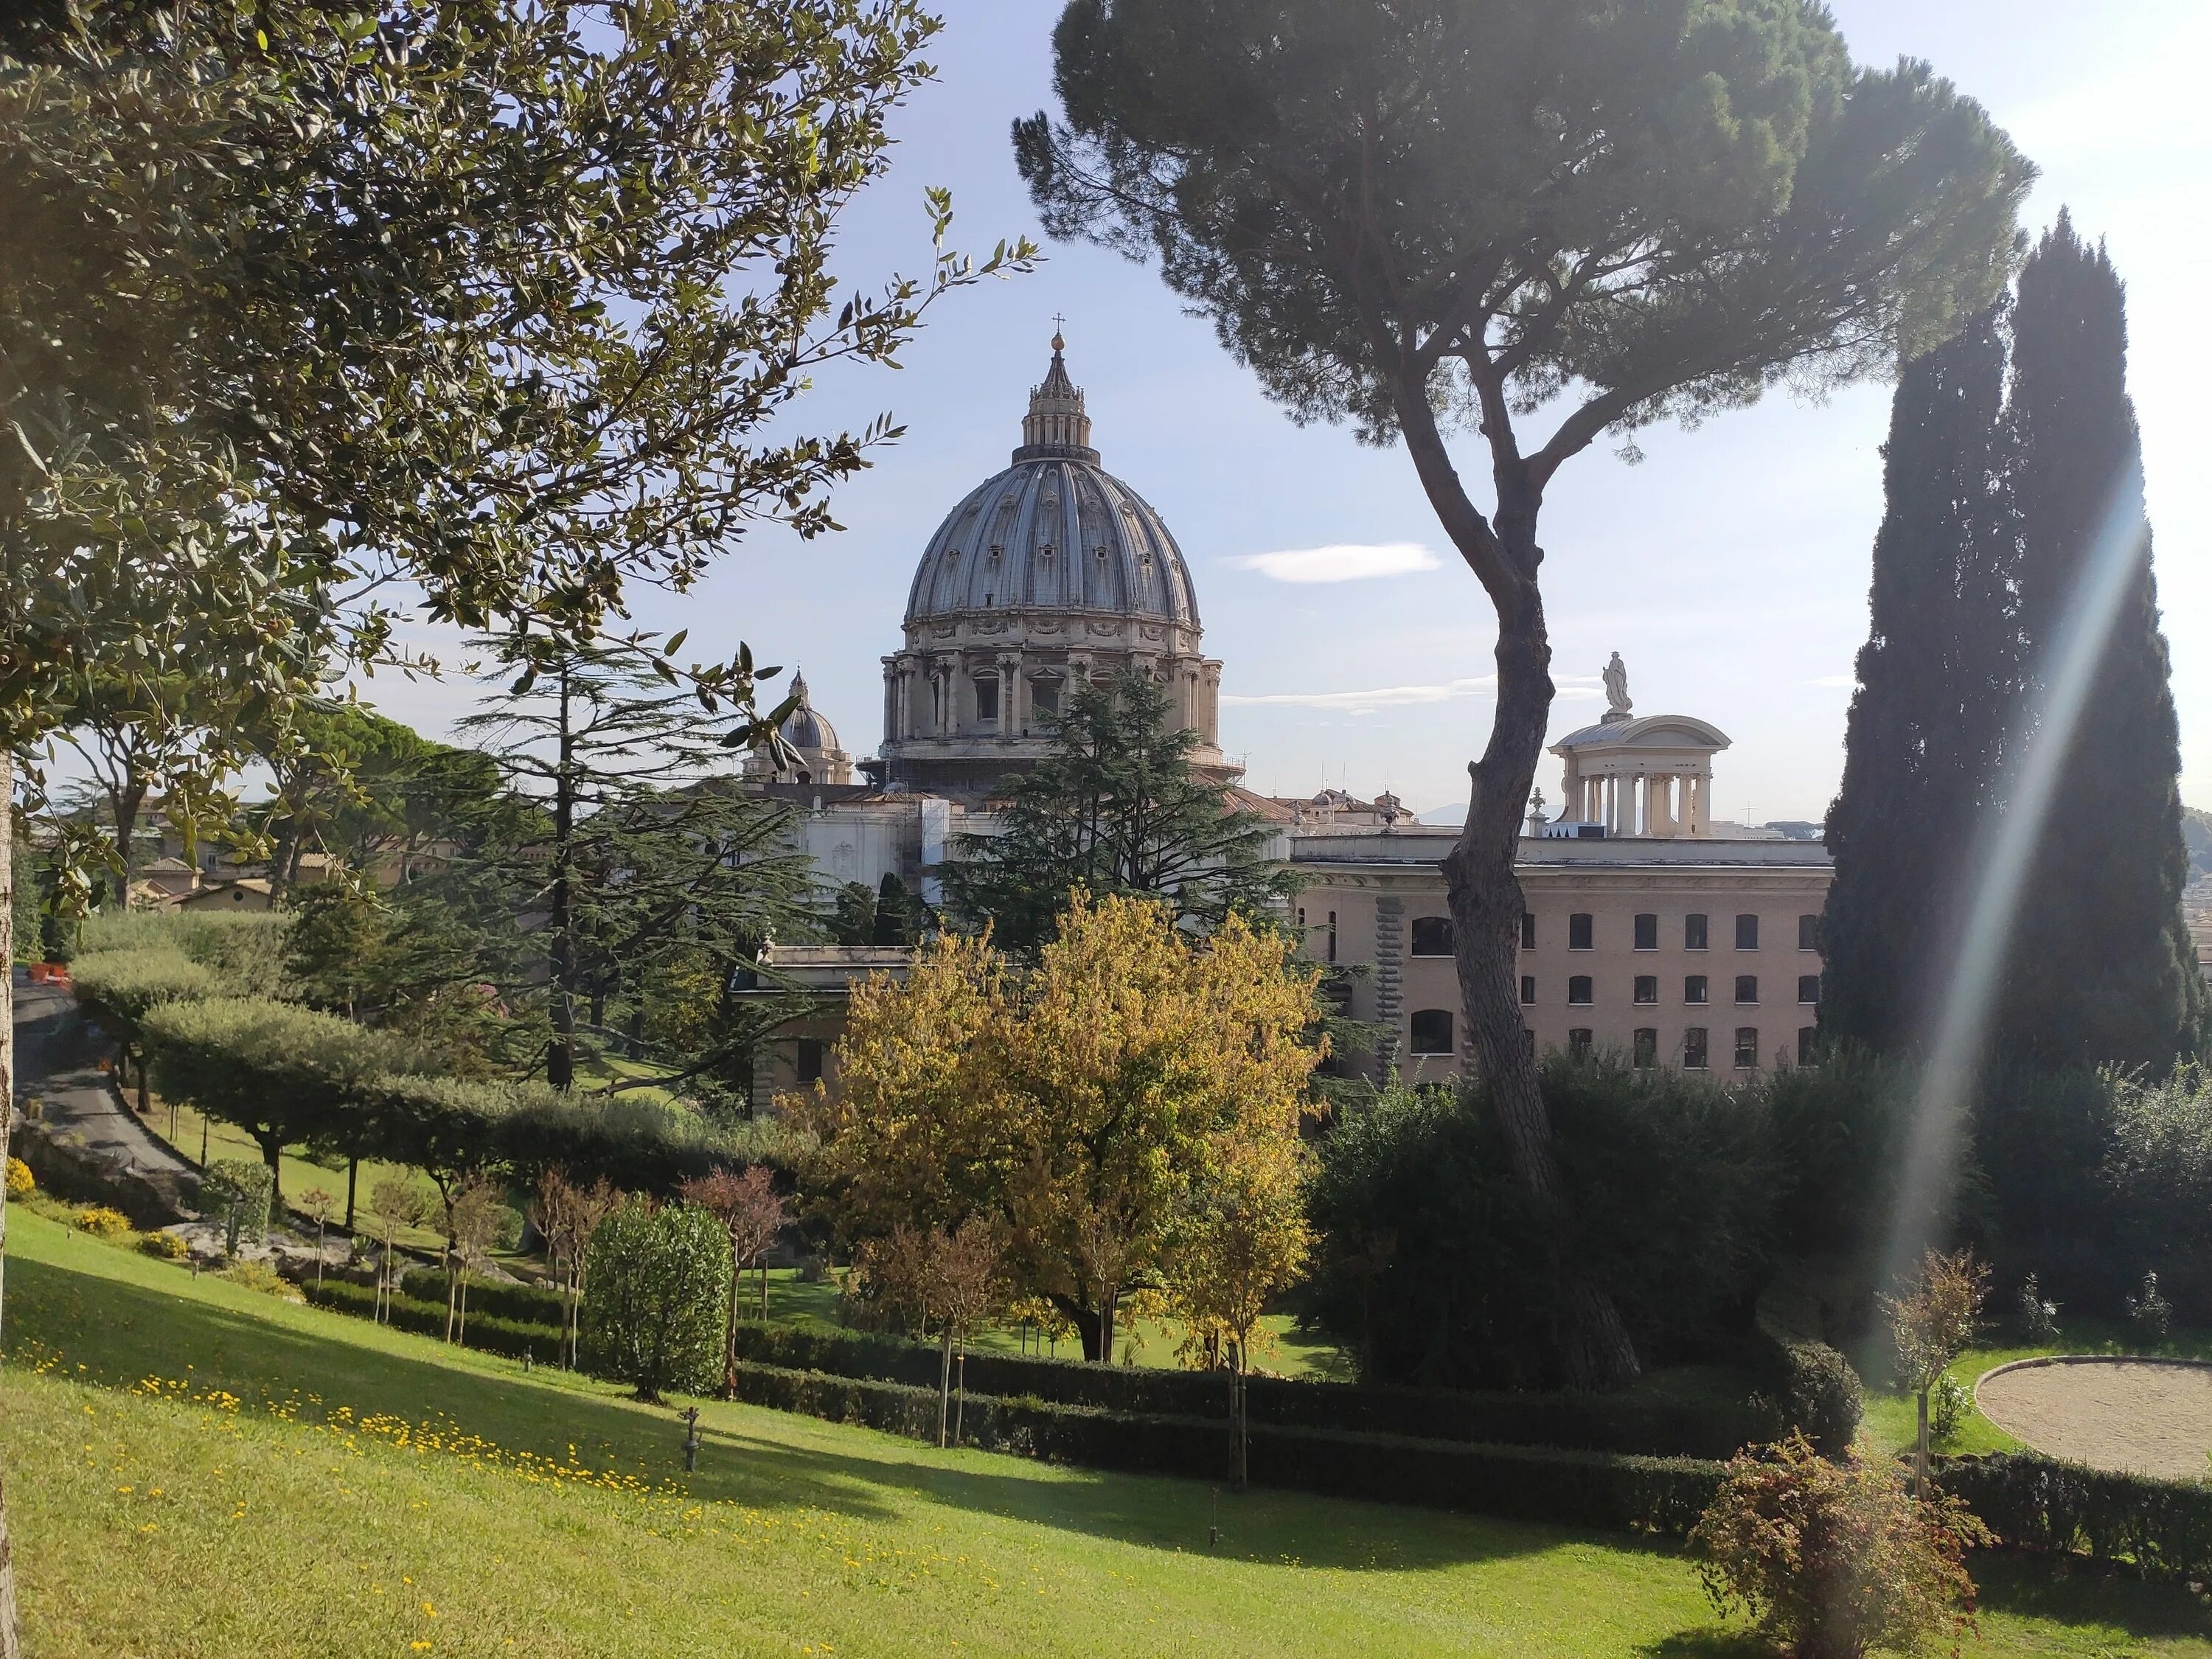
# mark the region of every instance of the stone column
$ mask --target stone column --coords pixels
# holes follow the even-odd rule
[[[999,736],[1001,742],[1012,742],[1018,733],[1023,714],[1022,658],[1018,653],[1000,653],[996,659],[1000,678]]]
[[[1651,781],[1654,794],[1650,834],[1662,838],[1672,838],[1679,835],[1678,806],[1675,793],[1677,780],[1674,774],[1656,775]]]

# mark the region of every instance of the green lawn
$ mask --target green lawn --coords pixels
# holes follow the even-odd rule
[[[1996,1345],[1971,1348],[1948,1368],[1948,1374],[1970,1390],[1990,1369],[2015,1360],[2051,1353],[2149,1355],[2212,1359],[2212,1332],[2177,1331],[2161,1347],[2147,1348],[2120,1326],[2110,1322],[2062,1321],[2057,1341],[2033,1346]],[[1911,1447],[1917,1439],[1917,1402],[1914,1395],[1868,1387],[1859,1445],[1899,1451]],[[2021,1449],[2021,1444],[1974,1408],[1969,1411],[1952,1438],[1934,1443],[1937,1450],[1962,1454]]]
[[[1261,1322],[1274,1342],[1272,1350],[1257,1355],[1259,1369],[1285,1376],[1352,1380],[1351,1363],[1334,1346],[1302,1336],[1291,1316],[1275,1314]],[[834,1280],[805,1283],[793,1268],[769,1270],[769,1317],[775,1322],[841,1328],[838,1316],[839,1287]],[[1179,1365],[1180,1328],[1164,1321],[1138,1321],[1138,1342],[1116,1346],[1136,1365],[1173,1368]],[[1017,1327],[986,1326],[971,1340],[974,1348],[1012,1354],[1027,1352],[1061,1358],[1080,1358],[1080,1344],[1066,1342],[1048,1346],[1033,1329],[1025,1333]],[[757,1307],[757,1278],[749,1271],[745,1284],[747,1311]]]
[[[1219,1495],[1220,1547],[1208,1548],[1209,1488],[1189,1481],[1109,1476],[917,1443],[748,1407],[705,1404],[701,1470],[682,1475],[675,1413],[629,1403],[606,1387],[475,1354],[203,1279],[18,1211],[11,1218],[7,1282],[9,1366],[0,1373],[1,1444],[30,1651],[45,1659],[99,1656],[611,1655],[1506,1655],[1714,1659],[1752,1651],[1715,1627],[1689,1565],[1670,1548],[1630,1540],[1263,1492]],[[2120,1583],[2044,1587],[1987,1563],[1984,1654],[2212,1656],[2185,1601]]]

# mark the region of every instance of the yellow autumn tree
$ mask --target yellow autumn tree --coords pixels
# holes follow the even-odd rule
[[[1141,899],[1076,896],[1032,969],[1018,975],[987,940],[944,939],[923,950],[906,985],[872,984],[856,991],[838,1057],[838,1085],[793,1103],[822,1139],[818,1177],[848,1232],[883,1237],[896,1224],[945,1229],[975,1216],[1003,1224],[1013,1291],[1048,1303],[1076,1326],[1089,1358],[1111,1358],[1121,1299],[1134,1288],[1166,1289],[1169,1252],[1213,1171],[1235,1166],[1250,1146],[1296,1149],[1312,1070],[1326,1051],[1310,1042],[1321,1017],[1314,972],[1295,960],[1289,940],[1231,919],[1206,941],[1178,932],[1169,907]]]
[[[1167,1253],[1166,1267],[1171,1304],[1189,1329],[1191,1348],[1214,1355],[1229,1370],[1233,1468],[1237,1486],[1245,1484],[1249,1433],[1245,1379],[1269,1302],[1303,1272],[1314,1241],[1304,1200],[1311,1158],[1296,1136],[1259,1132],[1231,1137],[1217,1147],[1208,1170],[1190,1193]]]
[[[899,1226],[935,1232],[973,1217],[1000,1214],[1013,1159],[1013,1114],[999,1056],[1010,1025],[1012,988],[1006,960],[985,935],[980,939],[946,936],[921,949],[905,982],[875,975],[852,988],[833,1091],[823,1085],[779,1101],[783,1114],[819,1138],[806,1170],[807,1184],[828,1201],[845,1231],[856,1239],[882,1239]]]

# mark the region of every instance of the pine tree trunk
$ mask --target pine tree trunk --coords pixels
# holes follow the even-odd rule
[[[0,1171],[9,1155],[14,1104],[15,1037],[13,1018],[14,891],[12,795],[13,792],[13,758],[7,750],[0,747],[0,815],[8,820],[0,826]],[[21,1651],[3,1486],[0,1485],[0,1659],[19,1659]],[[0,1182],[0,1297],[4,1295],[6,1200],[4,1182]],[[0,1316],[4,1316],[4,1300],[0,1300]]]
[[[574,996],[577,963],[573,897],[573,841],[576,801],[572,770],[573,750],[569,728],[569,693],[564,672],[560,700],[562,729],[554,804],[554,861],[549,920],[551,949],[550,1000],[552,1036],[548,1053],[548,1081],[554,1088],[564,1090],[573,1087],[575,1060]]]
[[[358,1156],[349,1157],[346,1204],[345,1225],[349,1233],[356,1228],[356,1202],[360,1160]]]
[[[1514,981],[1518,927],[1526,903],[1516,870],[1518,846],[1553,696],[1547,629],[1536,574],[1542,555],[1534,540],[1541,496],[1521,465],[1498,466],[1499,505],[1493,526],[1486,525],[1467,496],[1430,411],[1425,381],[1401,390],[1395,399],[1411,455],[1442,526],[1483,581],[1497,614],[1497,692],[1491,732],[1484,754],[1470,765],[1469,808],[1461,835],[1443,864],[1454,928],[1455,963],[1469,1043],[1492,1096],[1515,1174],[1551,1230],[1553,1250],[1564,1256],[1565,1215],[1551,1122]],[[1632,1382],[1641,1370],[1626,1327],[1604,1290],[1578,1275],[1564,1276],[1561,1370],[1576,1387],[1601,1388]]]

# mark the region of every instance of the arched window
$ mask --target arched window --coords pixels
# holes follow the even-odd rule
[[[1417,957],[1437,957],[1452,956],[1454,950],[1452,923],[1449,916],[1425,916],[1413,919],[1411,928],[1411,954]]]
[[[1449,1010],[1428,1009],[1413,1012],[1410,1020],[1410,1048],[1414,1055],[1449,1055],[1455,1052],[1452,1014]]]

